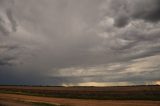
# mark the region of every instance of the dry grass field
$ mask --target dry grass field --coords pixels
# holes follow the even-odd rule
[[[41,87],[21,86],[0,86],[0,106],[56,106],[60,105],[65,106],[160,106],[160,86],[145,86],[117,87]]]
[[[1,100],[2,103],[6,105],[4,106],[36,106],[31,104],[24,102],[26,103],[18,102],[19,101],[27,101],[38,102],[49,103],[50,105],[35,105],[38,106],[58,106],[62,105],[67,106],[158,106],[160,105],[160,101],[148,101],[140,100],[142,101],[136,100],[90,100],[78,99],[74,99],[58,98],[41,97],[35,96],[20,95],[14,94],[0,94],[0,98],[4,100]],[[52,103],[54,105],[51,105]],[[58,105],[55,105],[56,104]]]

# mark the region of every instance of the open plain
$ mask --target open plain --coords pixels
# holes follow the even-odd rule
[[[112,106],[160,106],[160,86],[134,86],[126,87],[128,86],[122,87],[41,87],[21,86],[1,86],[0,89],[0,106],[62,106]],[[34,102],[37,103],[47,103],[47,105],[45,104],[38,105],[36,104],[30,104]]]
[[[0,94],[0,98],[3,99],[3,103],[1,99],[0,103],[1,102],[7,106],[32,106],[31,104],[27,104],[23,103],[23,104],[20,102],[13,102],[16,101],[26,101],[41,102],[46,103],[53,104],[53,106],[54,106],[54,104],[65,106],[65,105],[68,106],[158,106],[160,105],[160,101],[151,101],[139,100],[141,101],[137,100],[89,100],[75,99],[59,98],[53,98],[45,97],[29,96],[25,95],[9,94]],[[7,102],[8,100],[8,104]]]

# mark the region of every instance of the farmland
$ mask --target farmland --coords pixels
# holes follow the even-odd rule
[[[119,87],[41,87],[23,86],[0,86],[0,92],[3,93],[9,93],[20,94],[24,94],[38,96],[56,97],[61,98],[69,98],[86,99],[91,99],[110,100],[149,100],[160,100],[160,86],[141,86]]]
[[[50,87],[30,86],[0,86],[0,102],[6,103],[6,101],[10,100],[12,101],[10,102],[19,100],[24,101],[40,102],[56,104],[61,104],[75,106],[107,106],[136,106],[156,106],[160,105],[160,86],[133,86],[113,87]],[[29,105],[31,103],[25,103],[25,105]],[[86,104],[90,104],[91,105],[86,105]],[[14,103],[11,104],[15,104],[15,101]]]

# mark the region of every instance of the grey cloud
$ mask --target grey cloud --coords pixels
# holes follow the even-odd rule
[[[10,65],[11,66],[12,65],[12,61],[17,59],[16,53],[15,55],[14,52],[15,51],[18,49],[19,49],[19,47],[15,45],[10,45],[12,46],[8,45],[0,45],[0,67],[6,65]]]
[[[146,23],[143,21],[131,21],[128,26],[115,30],[113,30],[114,31],[109,33],[105,30],[103,31],[108,34],[106,39],[104,36],[104,40],[103,44],[105,44],[103,48],[109,48],[111,52],[112,52],[116,55],[121,55],[117,57],[121,60],[119,61],[125,60],[123,61],[144,57],[150,56],[154,55],[159,54],[159,49],[158,49],[160,45],[159,42],[160,38],[159,34],[160,28],[159,30],[159,26],[158,22],[157,24]],[[115,27],[113,25],[112,29]],[[108,36],[109,35],[111,36]]]
[[[108,0],[107,4],[109,4],[106,6],[110,7],[108,11],[112,11],[108,13],[113,14],[110,16],[113,16],[115,20],[115,26],[119,27],[123,27],[129,23],[129,21],[133,20],[137,20],[138,19],[150,22],[155,22],[155,23],[159,21],[160,19],[160,14],[159,16],[160,8],[160,4],[159,0],[133,0],[135,1],[127,0]]]
[[[160,8],[160,1],[158,0],[143,0],[138,2],[137,0],[137,4],[134,4],[135,10],[135,12],[133,9],[133,13],[132,15],[136,20],[136,18],[138,19],[142,19],[153,22],[156,22],[160,20],[160,14],[159,16]]]
[[[120,15],[114,18],[116,19],[113,21],[115,21],[114,25],[118,27],[123,27],[128,24],[129,20],[129,17],[128,17],[123,14]]]
[[[5,58],[0,58],[0,66],[9,65],[13,65],[10,63],[10,59],[11,60],[15,59],[12,57],[9,57]]]
[[[157,69],[159,69],[159,63],[156,63],[160,60],[159,55],[155,55],[157,56],[153,56],[141,58],[137,60],[127,61],[121,63],[119,62],[115,64],[115,63],[108,65],[110,64],[95,67],[91,67],[86,69],[74,68],[67,69],[57,70],[58,73],[53,74],[53,77],[50,78],[56,78],[56,77],[64,79],[66,79],[67,80],[63,82],[66,84],[71,82],[70,81],[73,83],[80,82],[126,82],[128,81],[134,84],[143,84],[146,82],[150,82],[155,81],[159,79],[159,73]],[[70,80],[75,80],[75,82],[73,81]],[[153,74],[152,75],[152,76],[149,75]]]
[[[154,61],[159,62],[160,46],[160,35],[159,37],[160,30],[159,17],[156,13],[159,11],[158,0],[140,0],[88,0],[84,1],[76,0],[61,0],[63,1],[55,0],[14,0],[14,4],[9,0],[3,0],[3,5],[0,4],[0,45],[0,83],[33,84],[44,84],[61,85],[65,83],[73,83],[75,84],[83,82],[130,82],[139,83],[147,81],[153,81],[158,80],[158,73],[159,65],[154,66]],[[141,65],[146,67],[141,67],[137,64],[143,64]],[[138,59],[143,59],[140,61],[134,61]],[[3,35],[11,35],[9,36],[1,36]],[[151,57],[156,55],[156,58]],[[137,71],[132,69],[137,68]],[[153,75],[149,76],[151,72]],[[150,63],[151,59],[153,63]]]
[[[0,45],[0,49],[9,49],[7,50],[17,49],[19,47],[16,45]]]
[[[14,18],[13,15],[12,10],[11,9],[7,9],[6,12],[6,14],[11,23],[12,27],[12,30],[15,31],[17,30],[17,23]]]
[[[0,35],[2,36],[3,35],[4,36],[9,34],[8,30],[6,29],[4,25],[5,25],[5,21],[0,17]]]
[[[6,0],[1,0],[0,3],[0,66],[4,66],[7,65],[11,66],[12,65],[12,61],[16,60],[17,56],[15,54],[19,48],[19,45],[16,45],[14,42],[13,44],[13,40],[10,40],[10,36],[7,35],[13,34],[16,31],[17,23],[14,18],[13,16],[12,9],[13,1],[8,0],[4,1]]]
[[[5,0],[7,1],[1,0],[0,3],[1,1],[0,7],[1,11],[0,12],[1,12],[0,17],[0,35],[5,35],[3,36],[8,35],[9,35],[10,32],[15,31],[16,31],[16,29],[17,25],[12,13],[12,9],[10,7],[12,6],[13,2],[14,1]]]

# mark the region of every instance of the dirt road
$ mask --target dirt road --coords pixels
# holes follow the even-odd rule
[[[9,100],[3,99],[4,100],[0,100],[0,106],[31,106],[31,105],[19,102],[13,100]]]
[[[137,101],[133,100],[135,101],[127,100],[122,101],[120,100],[90,100],[74,99],[58,98],[41,97],[33,96],[22,95],[12,94],[1,94],[0,92],[0,99],[13,100],[29,101],[38,102],[43,102],[50,103],[65,104],[71,106],[160,106],[160,101]]]

